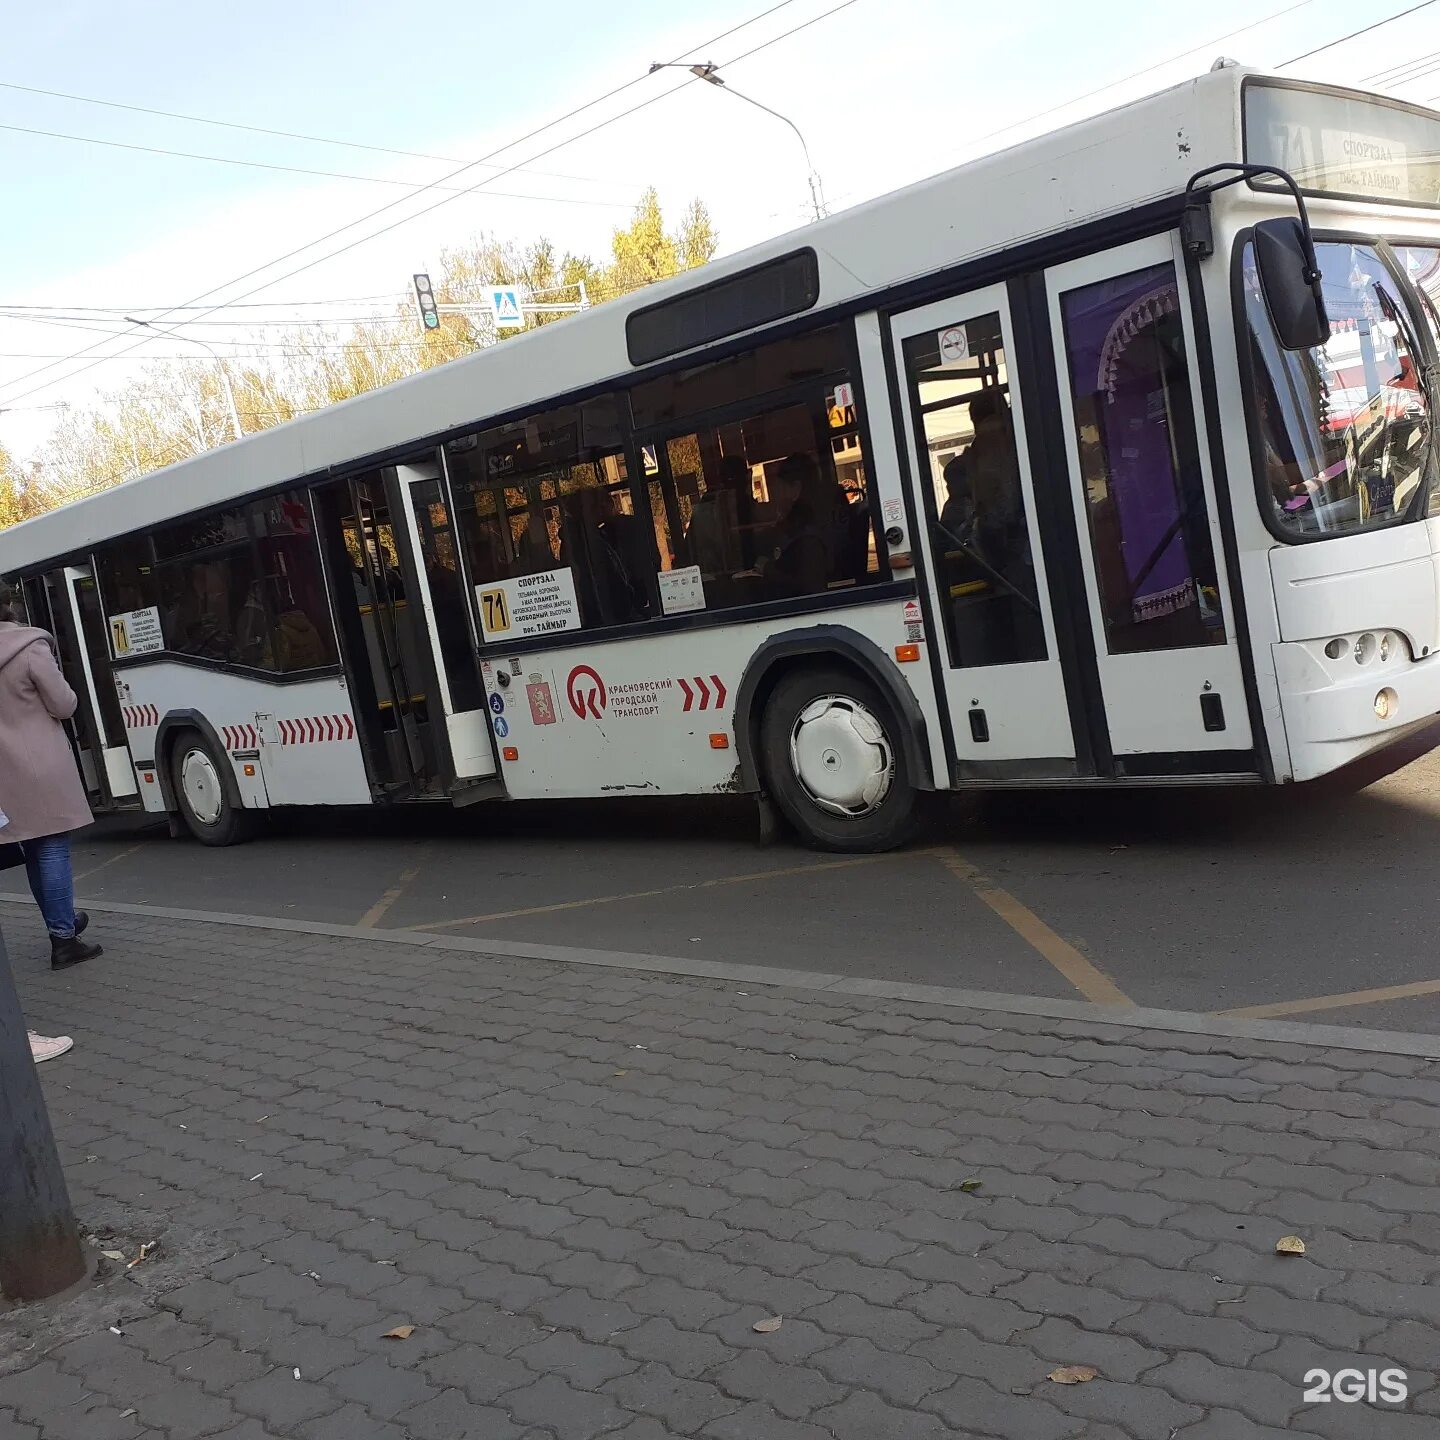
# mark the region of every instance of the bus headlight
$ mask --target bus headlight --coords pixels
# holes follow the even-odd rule
[[[1325,655],[1333,660],[1338,660],[1344,653],[1347,647],[1347,641],[1343,638],[1333,638],[1325,645]]]
[[[1388,662],[1392,652],[1394,637],[1388,632],[1384,632],[1380,638],[1378,654],[1382,664]]]
[[[1374,701],[1374,711],[1378,719],[1383,721],[1392,718],[1398,710],[1398,695],[1391,687],[1385,687],[1378,692]]]
[[[1367,631],[1356,639],[1354,650],[1354,657],[1357,663],[1362,665],[1370,663],[1375,656],[1377,649],[1376,637]]]

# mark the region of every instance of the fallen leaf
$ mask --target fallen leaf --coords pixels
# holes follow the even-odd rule
[[[416,1328],[412,1325],[402,1324],[384,1333],[383,1338],[392,1338],[402,1340],[410,1338]]]
[[[752,1330],[757,1333],[766,1334],[774,1333],[780,1329],[782,1324],[782,1316],[773,1316],[756,1322],[752,1326]]]
[[[1288,1235],[1280,1238],[1276,1243],[1275,1250],[1277,1254],[1292,1255],[1304,1255],[1306,1251],[1305,1243],[1299,1236]]]
[[[1083,1384],[1095,1379],[1099,1373],[1093,1366],[1063,1366],[1049,1373],[1047,1379],[1057,1384],[1068,1385]]]
[[[101,1252],[105,1258],[119,1262],[125,1259],[123,1252],[116,1250],[106,1250]]]
[[[973,1193],[981,1188],[982,1182],[978,1179],[973,1178],[963,1181],[958,1188],[965,1193]]]

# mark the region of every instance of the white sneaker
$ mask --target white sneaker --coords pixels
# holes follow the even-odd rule
[[[33,1032],[27,1032],[33,1060],[37,1064],[63,1055],[73,1047],[74,1042],[72,1038],[67,1036],[53,1037],[46,1037]]]

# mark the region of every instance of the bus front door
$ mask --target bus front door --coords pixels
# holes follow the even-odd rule
[[[90,565],[68,566],[45,577],[46,594],[63,671],[79,702],[72,724],[72,734],[87,791],[93,807],[107,810],[136,797],[138,788],[119,699],[110,665],[111,656],[107,622]]]
[[[1093,758],[1077,739],[1050,592],[1050,560],[1038,515],[1022,375],[1017,375],[1016,341],[1006,286],[994,285],[901,314],[891,321],[898,378],[908,411],[916,532],[927,537],[924,569],[932,622],[931,644],[951,720],[955,782],[1074,778],[1095,773]]]

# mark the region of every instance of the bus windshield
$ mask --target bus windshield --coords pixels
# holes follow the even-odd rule
[[[1329,242],[1317,246],[1331,333],[1326,345],[1303,351],[1285,351],[1278,342],[1260,291],[1251,246],[1247,243],[1242,259],[1243,299],[1248,325],[1259,434],[1262,499],[1276,533],[1287,539],[1317,538],[1377,528],[1422,516],[1435,487],[1436,468],[1431,403],[1422,379],[1423,355],[1402,287],[1374,247],[1361,243]]]

